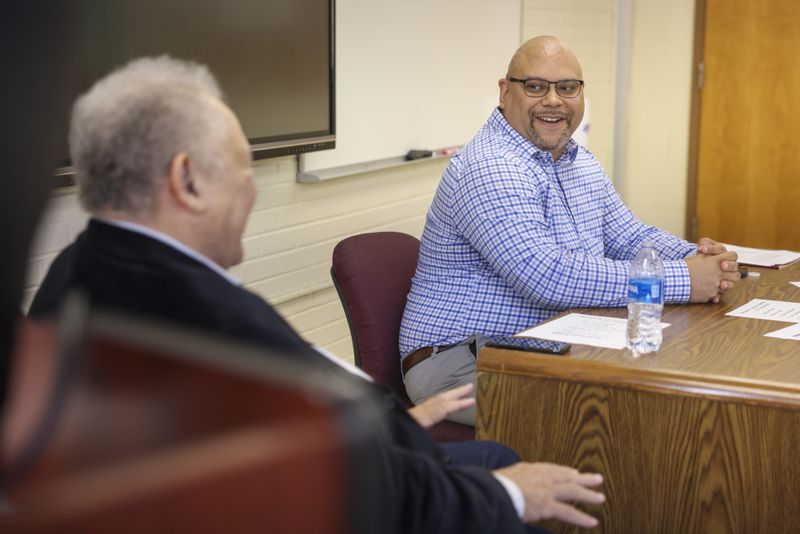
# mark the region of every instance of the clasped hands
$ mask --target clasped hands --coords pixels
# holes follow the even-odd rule
[[[684,260],[687,264],[689,271],[691,284],[690,301],[694,303],[719,302],[721,293],[732,288],[735,282],[741,279],[738,269],[738,255],[734,252],[730,252],[721,244],[709,238],[705,237],[698,240],[697,255],[689,257]]]

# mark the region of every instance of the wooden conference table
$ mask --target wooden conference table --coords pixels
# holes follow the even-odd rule
[[[780,270],[760,269],[761,277],[747,277],[725,294],[720,304],[666,306],[662,319],[672,325],[664,330],[663,346],[657,354],[636,358],[628,351],[574,345],[565,357],[498,349],[482,349],[478,359],[478,438],[498,440],[515,448],[525,460],[554,462],[604,474],[605,504],[584,508],[601,520],[597,532],[800,532],[800,342],[764,337],[765,334],[789,325],[781,322],[729,317],[724,314],[756,297],[800,302],[800,289],[788,283],[800,280],[800,264]],[[626,317],[625,308],[574,310],[599,315]],[[558,523],[546,524],[555,531],[577,530]]]

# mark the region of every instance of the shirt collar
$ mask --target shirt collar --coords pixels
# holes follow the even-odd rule
[[[129,231],[143,235],[158,241],[191,258],[199,262],[218,274],[236,286],[242,286],[241,282],[219,265],[212,260],[181,242],[167,235],[152,228],[126,221],[94,217],[94,220]]]
[[[533,158],[539,161],[543,161],[552,162],[552,158],[549,152],[540,149],[534,145],[531,141],[524,137],[509,124],[498,107],[494,110],[489,119],[488,124],[494,129],[499,131],[507,137],[516,148]],[[579,145],[574,139],[570,139],[561,157],[555,165],[560,166],[573,163],[577,155]]]

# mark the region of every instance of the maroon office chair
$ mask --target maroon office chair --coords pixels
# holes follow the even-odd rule
[[[378,232],[356,235],[345,239],[335,246],[332,256],[331,276],[345,311],[351,334],[356,365],[377,381],[389,385],[408,406],[412,406],[402,381],[398,343],[400,325],[412,279],[415,272],[419,251],[419,240],[412,236],[396,232]],[[431,428],[432,432],[439,441],[461,441],[475,438],[475,429],[471,426],[444,421]]]

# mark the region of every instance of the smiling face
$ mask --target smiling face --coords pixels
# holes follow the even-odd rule
[[[525,94],[523,84],[510,81],[504,78],[499,81],[500,91],[500,108],[505,118],[514,129],[540,149],[551,153],[555,162],[559,159],[571,136],[582,120],[584,112],[584,98],[583,93],[574,98],[563,98],[558,95],[554,85],[550,86],[548,93],[541,97],[530,97]],[[574,55],[553,37],[537,37],[523,44],[513,57],[508,69],[508,76],[519,79],[534,78],[555,81],[582,78],[580,66]]]

